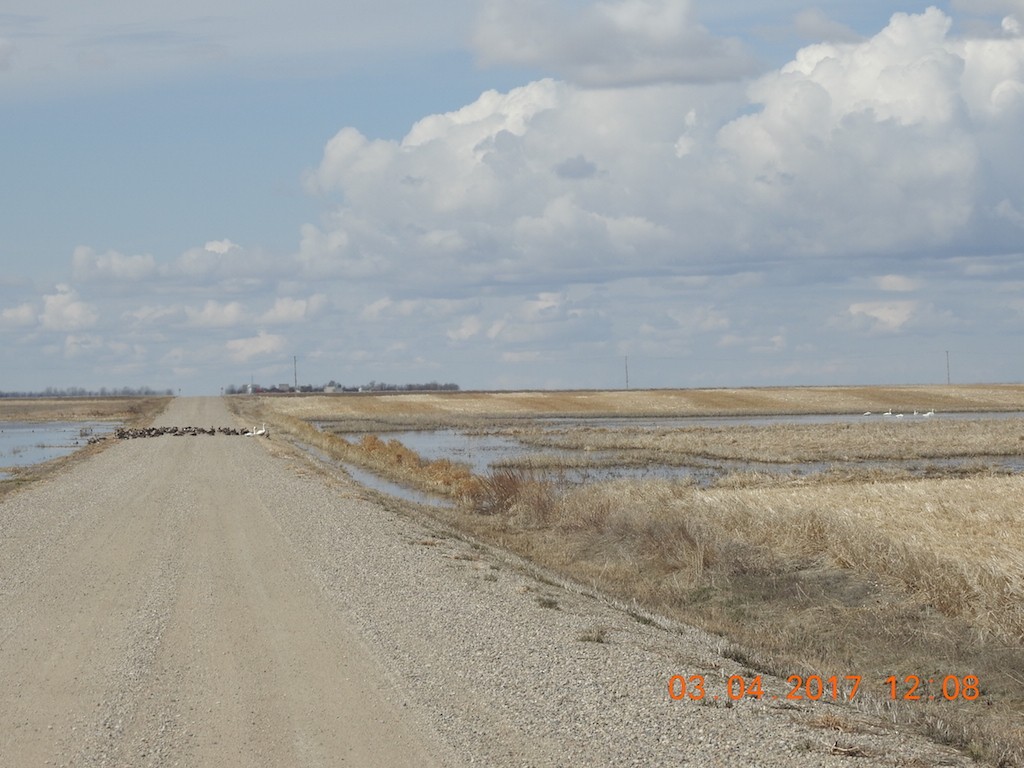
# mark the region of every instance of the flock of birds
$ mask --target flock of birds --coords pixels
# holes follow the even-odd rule
[[[247,430],[230,427],[197,427],[193,426],[181,427],[176,426],[133,428],[119,428],[115,430],[114,434],[117,439],[130,439],[156,437],[167,435],[180,436],[215,435],[265,436],[270,437],[265,422],[260,428],[254,426]]]
[[[892,408],[888,409],[890,410],[879,414],[884,417],[890,417],[898,419],[901,419],[905,417],[905,413],[893,413]],[[922,413],[917,410],[914,410],[912,415],[916,417],[931,417],[935,415],[935,411],[931,410]],[[862,416],[869,416],[874,415],[871,411],[867,411]]]

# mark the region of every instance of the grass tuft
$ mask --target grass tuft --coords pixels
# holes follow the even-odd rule
[[[608,642],[608,628],[601,626],[596,626],[588,629],[581,634],[578,639],[582,642],[588,642],[592,643],[603,644]]]

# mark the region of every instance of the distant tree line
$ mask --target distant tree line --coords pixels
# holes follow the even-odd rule
[[[459,391],[459,386],[454,383],[441,383],[437,382],[398,384],[391,384],[384,382],[371,381],[367,384],[355,386],[345,385],[332,380],[326,384],[320,386],[308,385],[299,385],[297,392],[344,392],[348,393],[363,392],[398,392],[421,391]],[[275,393],[296,391],[295,387],[287,384],[268,386],[254,385],[230,385],[225,388],[225,394],[231,395],[252,392],[261,393]]]
[[[42,391],[8,392],[0,391],[0,398],[39,397],[53,398],[68,397],[131,397],[154,396],[173,396],[173,389],[158,391],[146,386],[134,388],[130,387],[112,388],[102,387],[98,390],[90,390],[80,387],[57,388],[49,387]]]

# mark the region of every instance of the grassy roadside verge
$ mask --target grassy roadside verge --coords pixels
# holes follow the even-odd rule
[[[478,478],[452,462],[426,462],[400,444],[373,434],[351,441],[314,429],[308,421],[266,402],[246,402],[295,440],[394,479],[459,500],[456,508],[429,512],[439,520],[640,608],[710,629],[732,640],[734,656],[752,668],[781,676],[858,674],[876,683],[877,696],[860,702],[894,721],[911,724],[994,765],[1024,765],[1024,524],[1019,500],[1024,497],[1023,478],[985,470],[914,477],[876,471],[793,478],[737,473],[708,488],[681,481],[614,481],[571,487],[525,469],[508,468]],[[697,447],[678,444],[679,434],[661,442],[663,451],[725,457],[725,451],[746,452],[754,440],[760,456],[813,456],[817,461],[854,452],[902,456],[911,448],[925,458],[970,457],[997,445],[1004,456],[1021,444],[1020,427],[1008,426],[996,437],[995,426],[947,428],[930,424],[919,430],[859,429],[801,434],[788,442],[780,432],[716,434]],[[926,701],[938,688],[923,688],[924,701],[888,701],[880,682],[896,674],[903,694],[905,677],[912,674],[924,680],[975,675],[982,681],[979,701]],[[620,433],[588,434],[581,444],[633,450],[659,450],[653,442],[623,445]]]

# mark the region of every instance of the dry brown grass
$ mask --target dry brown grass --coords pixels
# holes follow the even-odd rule
[[[778,482],[774,487],[704,489],[681,483],[621,481],[569,490],[537,486],[525,475],[519,495],[505,487],[507,515],[464,525],[569,576],[628,602],[719,632],[746,648],[744,661],[776,674],[859,674],[872,683],[875,697],[885,697],[881,682],[891,674],[938,678],[976,674],[983,682],[984,702],[916,703],[889,709],[892,718],[918,724],[929,734],[1003,765],[1024,765],[1024,676],[1013,672],[1024,668],[1024,516],[1019,509],[1024,487],[1021,477],[829,485]],[[543,498],[542,512],[532,513],[530,499]]]
[[[936,470],[937,476],[913,479],[897,473],[849,470],[808,478],[786,478],[755,472],[736,474],[712,487],[669,481],[614,481],[568,488],[529,470],[508,468],[480,478],[460,476],[444,491],[466,503],[460,509],[432,511],[435,516],[633,605],[722,633],[742,648],[745,662],[777,674],[858,674],[875,683],[873,697],[864,693],[861,706],[876,706],[892,719],[918,724],[925,732],[999,765],[1024,765],[1024,672],[1024,616],[1024,479],[1020,475]],[[246,406],[344,452],[345,456],[425,487],[443,488],[429,479],[430,465],[395,442],[368,436],[358,446],[312,429],[303,418],[338,419],[332,403],[348,409],[345,418],[445,423],[474,414],[486,419],[574,413],[629,415],[712,411],[835,412],[894,409],[981,410],[1022,408],[1022,387],[941,388],[740,390],[670,393],[516,393],[246,400]],[[1022,454],[1021,421],[932,421],[914,423],[861,422],[845,425],[661,430],[657,432],[624,429],[566,430],[552,438],[524,423],[516,432],[567,447],[617,451],[622,460],[683,461],[692,456],[745,461],[890,461]],[[983,681],[981,702],[887,703],[881,682],[891,674],[933,677],[974,674]]]

